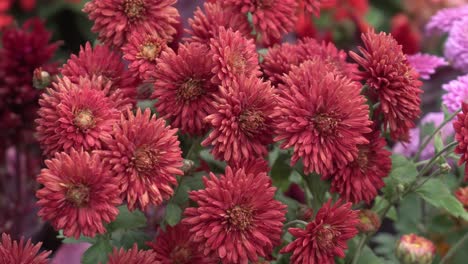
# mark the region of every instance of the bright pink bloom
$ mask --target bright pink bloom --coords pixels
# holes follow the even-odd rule
[[[28,239],[26,243],[23,236],[19,241],[12,240],[9,234],[2,233],[1,237],[0,246],[0,264],[47,264],[48,260],[47,258],[51,252],[49,251],[39,252],[41,247],[42,243],[40,242],[35,245],[31,243],[31,239]]]

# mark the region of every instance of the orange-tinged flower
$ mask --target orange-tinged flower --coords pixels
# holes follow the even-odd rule
[[[396,251],[396,255],[402,264],[428,264],[432,263],[435,253],[436,249],[433,243],[429,240],[423,237],[418,236],[414,234],[408,234],[402,236],[397,244]]]

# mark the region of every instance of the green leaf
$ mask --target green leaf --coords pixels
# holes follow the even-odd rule
[[[95,243],[96,239],[96,238],[87,237],[82,235],[80,236],[78,240],[74,238],[70,237],[66,237],[63,233],[63,230],[59,230],[57,237],[59,239],[63,239],[62,242],[67,244],[78,243],[86,242],[89,243]]]
[[[375,199],[375,202],[373,207],[372,210],[379,214],[383,212],[384,209],[388,206],[389,202],[381,196],[377,196]],[[394,221],[397,221],[398,215],[395,207],[393,206],[392,206],[386,215],[386,217]]]
[[[404,233],[419,233],[419,227],[422,221],[422,215],[420,207],[421,207],[421,201],[418,196],[413,193],[410,193],[401,201],[398,209],[398,213],[399,217],[398,222],[395,223],[395,227],[399,232]]]
[[[99,239],[98,241],[89,248],[85,252],[82,257],[82,264],[93,264],[100,263],[104,264],[107,263],[108,258],[108,254],[112,251],[113,248],[109,240],[103,239]]]
[[[313,197],[312,202],[313,208],[316,213],[320,207],[325,203],[325,198],[326,192],[330,189],[329,186],[328,182],[323,181],[319,175],[315,173],[311,173],[313,174],[307,175],[304,177],[306,180]]]
[[[434,143],[435,153],[437,153],[441,151],[444,147],[444,144],[442,139],[441,132],[438,132],[434,137]]]
[[[409,184],[415,180],[418,173],[416,164],[402,155],[392,155],[392,170],[389,175],[385,180],[386,185],[382,190],[386,199],[390,200],[397,196],[402,190],[400,190],[401,187],[406,188]]]
[[[123,205],[118,207],[119,209],[119,214],[115,220],[107,226],[108,232],[111,232],[120,229],[133,229],[142,228],[146,226],[146,217],[141,211],[137,210],[130,212],[127,207],[128,206]]]
[[[394,252],[397,239],[396,237],[390,234],[386,233],[377,233],[372,239],[372,243],[373,241],[376,245],[374,248],[375,253],[390,261],[390,263],[399,263],[396,259]]]
[[[291,166],[289,164],[289,156],[286,152],[281,152],[273,165],[271,169],[271,176],[273,183],[273,185],[282,191],[286,191],[290,185],[289,176],[291,174],[292,170]]]
[[[285,196],[282,192],[278,190],[275,195],[275,199],[281,202],[287,206],[287,213],[286,215],[287,221],[291,221],[297,219],[297,212],[299,208],[299,203],[295,200]]]
[[[137,244],[139,249],[143,249],[147,247],[146,244],[147,241],[151,241],[151,237],[143,231],[139,230],[119,230],[112,233],[112,243],[114,247],[128,249],[132,247],[135,243]]]
[[[167,223],[171,226],[174,226],[180,221],[182,213],[182,209],[176,204],[172,203],[169,203],[166,208],[166,212],[165,219]]]
[[[374,253],[368,246],[364,246],[361,252],[361,254],[359,258],[357,263],[376,264],[381,264],[385,262],[381,259],[382,258],[377,257]],[[346,255],[346,263],[351,263],[352,257],[354,257],[355,252],[358,244],[361,237],[359,236],[354,238],[348,242],[348,252]]]
[[[430,179],[424,184],[415,191],[421,197],[436,208],[443,209],[453,216],[463,218],[464,220],[468,220],[468,214],[465,210],[462,204],[454,197],[445,183],[440,179]]]
[[[177,189],[176,193],[171,200],[171,202],[182,206],[183,205],[187,202],[189,198],[189,195],[190,187],[184,183],[184,178]]]

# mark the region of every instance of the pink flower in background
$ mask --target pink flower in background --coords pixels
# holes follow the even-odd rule
[[[448,33],[456,22],[468,16],[468,5],[463,5],[459,7],[447,8],[438,11],[435,15],[434,14],[426,25],[426,33],[429,35],[444,33]]]
[[[447,59],[454,68],[459,70],[465,73],[468,73],[468,35],[467,31],[468,25],[468,16],[461,20],[455,22],[450,30],[448,38],[445,44],[444,54]]]
[[[468,75],[458,77],[456,80],[453,80],[448,83],[443,85],[442,87],[447,93],[442,96],[442,101],[449,111],[453,113],[460,109],[463,102],[466,102],[468,99]]]
[[[407,55],[407,59],[410,64],[419,74],[421,79],[428,80],[430,79],[430,75],[434,74],[437,68],[448,65],[448,62],[443,58],[434,55],[418,53],[413,55]]]

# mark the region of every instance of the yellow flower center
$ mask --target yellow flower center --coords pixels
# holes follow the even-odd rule
[[[79,185],[74,185],[70,186],[66,192],[65,196],[67,201],[71,202],[73,204],[77,207],[85,207],[89,202],[90,191],[88,187],[82,184],[77,184]]]
[[[94,127],[95,126],[95,122],[93,114],[91,110],[87,109],[82,109],[75,112],[73,121],[74,125],[82,130],[86,130]]]

